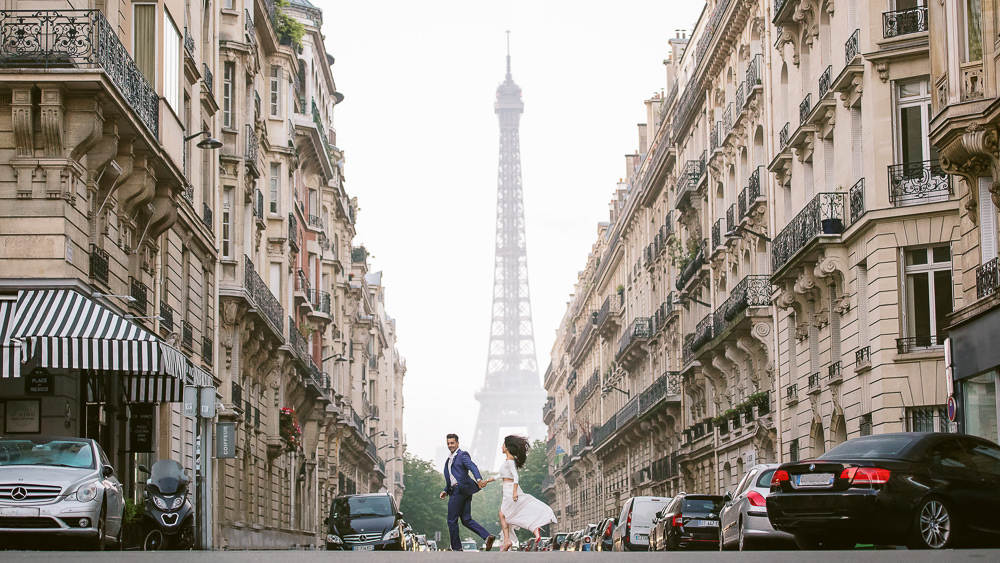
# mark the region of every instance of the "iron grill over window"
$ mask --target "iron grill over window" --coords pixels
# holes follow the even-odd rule
[[[146,315],[148,308],[148,287],[138,279],[129,277],[130,295],[133,299],[128,306],[142,315]]]
[[[109,282],[109,256],[107,252],[93,244],[90,247],[90,275],[91,279],[107,286]]]
[[[912,8],[886,12],[883,13],[883,38],[890,38],[915,33],[928,31],[928,9],[924,5]]]

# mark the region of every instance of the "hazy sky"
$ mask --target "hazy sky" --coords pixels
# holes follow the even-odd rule
[[[332,73],[345,99],[335,112],[338,146],[346,152],[346,191],[360,200],[356,242],[369,248],[373,270],[383,270],[387,312],[397,320],[398,350],[406,359],[404,428],[410,453],[435,461],[449,431],[460,435],[463,449],[470,449],[479,409],[473,395],[485,376],[492,297],[499,128],[493,106],[496,89],[505,76],[506,30],[511,30],[512,76],[522,89],[525,108],[520,127],[522,179],[534,331],[540,381],[549,362],[554,337],[578,275],[596,238],[597,222],[608,220],[608,204],[625,169],[624,155],[639,149],[636,124],[646,122],[644,100],[666,88],[663,60],[676,29],[691,30],[703,8],[704,1],[434,0],[422,2],[410,0],[313,0],[323,11],[328,51],[336,58]]]

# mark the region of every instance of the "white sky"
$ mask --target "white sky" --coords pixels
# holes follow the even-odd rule
[[[663,63],[676,29],[691,30],[704,6],[703,0],[644,0],[588,1],[550,0],[381,0],[313,0],[323,11],[327,50],[335,57],[334,78],[346,100],[336,108],[337,145],[345,151],[347,191],[360,200],[356,245],[367,245],[373,270],[384,270],[387,312],[397,320],[398,350],[406,359],[404,428],[410,453],[435,461],[449,431],[461,435],[463,449],[470,449],[479,408],[473,396],[485,376],[492,296],[499,128],[493,108],[496,88],[505,77],[506,29],[511,31],[512,78],[522,87],[525,108],[520,129],[526,231],[534,331],[540,379],[548,365],[554,338],[577,277],[596,238],[597,222],[608,220],[608,204],[625,169],[624,156],[638,149],[637,123],[646,122],[643,100],[667,88]]]

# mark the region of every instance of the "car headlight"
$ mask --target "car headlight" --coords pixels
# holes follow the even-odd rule
[[[343,543],[340,537],[334,534],[327,534],[327,542],[334,544],[343,544]]]
[[[98,485],[97,481],[94,481],[81,486],[77,491],[76,495],[79,502],[90,502],[97,498],[100,491]]]
[[[392,540],[400,537],[400,533],[398,528],[394,528],[389,531],[385,533],[382,539],[384,541]]]
[[[161,497],[156,495],[152,495],[155,506],[161,510],[168,510],[168,506],[165,499],[161,498]]]

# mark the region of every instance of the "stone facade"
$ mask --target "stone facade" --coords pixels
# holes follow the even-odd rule
[[[121,398],[124,380],[111,370],[53,368],[54,392],[41,398],[42,433],[95,436],[112,456],[130,498],[141,500],[142,482],[135,482],[136,466],[164,458],[179,459],[193,476],[199,469],[210,481],[211,533],[212,546],[225,549],[322,547],[330,499],[341,493],[389,491],[399,500],[403,492],[402,388],[406,365],[396,350],[395,321],[387,314],[381,273],[370,273],[366,250],[353,247],[359,204],[345,191],[345,156],[335,140],[334,110],[344,97],[337,91],[321,30],[323,13],[306,0],[294,0],[281,8],[270,0],[228,0],[215,8],[171,2],[71,11],[37,11],[37,3],[8,3],[0,21],[5,30],[21,26],[42,49],[18,49],[5,42],[0,60],[0,308],[10,311],[29,290],[56,288],[77,292],[162,340],[164,348],[181,351],[188,385],[217,388],[217,418],[200,426],[184,415],[180,398],[155,404],[153,451],[135,452],[128,433],[143,403]],[[207,444],[214,421],[236,424],[235,459],[197,458],[196,443]],[[89,34],[77,53],[63,50],[53,30],[62,24]],[[4,373],[0,404],[25,399],[25,383]],[[97,50],[97,38],[111,37],[112,50]]]
[[[545,384],[551,399],[545,410],[553,475],[545,490],[569,530],[619,513],[623,501],[633,495],[671,495],[680,491],[721,494],[732,489],[750,465],[816,456],[847,439],[869,433],[930,429],[947,430],[944,348],[949,313],[963,305],[963,281],[951,268],[962,237],[959,191],[928,140],[932,93],[926,8],[883,13],[883,5],[856,0],[842,4],[804,0],[745,2],[709,1],[693,33],[669,40],[666,92],[646,101],[648,122],[640,126],[638,151],[626,159],[626,177],[615,190],[608,223],[599,224],[597,242],[579,279],[553,349]]]

